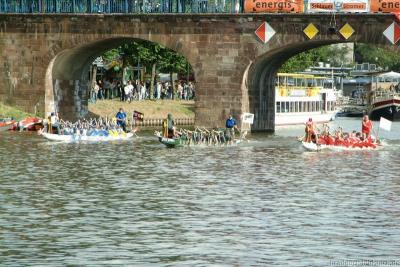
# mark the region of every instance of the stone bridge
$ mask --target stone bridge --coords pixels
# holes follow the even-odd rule
[[[399,48],[391,44],[383,34],[384,30],[396,20],[392,14],[336,14],[335,20],[337,30],[347,23],[355,30],[354,34],[346,40],[343,36],[332,29],[332,15],[328,14],[173,14],[130,15],[118,14],[0,14],[0,101],[19,107],[28,112],[50,112],[58,109],[61,117],[71,119],[83,117],[88,114],[88,92],[89,82],[88,71],[93,60],[103,52],[133,39],[142,39],[159,43],[178,52],[187,58],[193,67],[197,83],[195,121],[196,125],[209,127],[223,126],[225,118],[231,113],[238,118],[242,112],[250,112],[255,114],[255,121],[252,131],[274,131],[274,76],[281,65],[289,58],[300,52],[324,45],[343,42],[358,42],[374,44],[394,49]],[[265,45],[258,39],[254,32],[265,20],[277,32]],[[310,40],[303,31],[312,22],[318,30],[318,34]]]

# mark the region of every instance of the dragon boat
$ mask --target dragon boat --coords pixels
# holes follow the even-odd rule
[[[28,117],[24,119],[14,123],[12,127],[11,126],[11,130],[16,131],[37,131],[44,128],[43,121],[42,119],[35,117]]]
[[[10,118],[6,118],[4,119],[0,119],[0,132],[2,131],[6,131],[11,129],[14,123],[16,123],[16,121]]]
[[[131,132],[122,134],[114,135],[103,136],[97,135],[79,135],[75,134],[69,135],[53,134],[51,133],[41,132],[38,134],[40,134],[45,138],[52,141],[67,142],[101,142],[114,141],[127,140],[131,139],[134,135],[135,134]]]
[[[302,141],[302,147],[306,149],[308,151],[319,151],[323,150],[342,151],[372,150],[376,150],[379,149],[383,147],[383,143],[381,142],[376,143],[368,142],[359,142],[354,144],[348,145],[332,145],[320,144],[312,142],[306,142]]]
[[[197,145],[200,146],[207,146],[230,145],[236,145],[241,143],[246,140],[247,131],[241,133],[239,139],[230,140],[230,138],[226,136],[223,130],[216,130],[196,129],[195,131],[191,131],[183,129],[179,130],[180,135],[173,137],[171,136],[167,137],[160,132],[156,131],[155,134],[159,141],[161,143],[168,147],[172,148],[176,147]]]

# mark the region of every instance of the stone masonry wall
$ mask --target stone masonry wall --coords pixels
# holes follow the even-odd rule
[[[58,108],[63,117],[72,119],[87,115],[87,81],[83,77],[88,65],[97,56],[108,49],[116,47],[123,42],[137,38],[157,42],[182,54],[190,61],[195,72],[196,80],[196,125],[209,127],[222,126],[227,116],[231,113],[238,118],[241,113],[251,111],[256,113],[254,130],[273,130],[274,106],[273,74],[288,56],[317,45],[348,41],[356,41],[388,45],[382,33],[394,18],[390,15],[336,15],[339,26],[348,21],[356,30],[356,34],[348,40],[344,39],[337,35],[330,35],[327,30],[331,17],[322,15],[272,14],[187,15],[183,14],[155,15],[53,14],[51,15],[25,14],[0,14],[0,101],[15,105],[29,112],[39,111],[44,113]],[[267,44],[260,42],[253,32],[263,21],[268,21],[277,33]],[[310,22],[316,23],[321,32],[313,41],[308,40],[302,31]]]

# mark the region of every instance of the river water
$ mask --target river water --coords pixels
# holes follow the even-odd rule
[[[196,147],[169,149],[160,144],[148,133],[142,133],[140,138],[129,142],[80,144],[52,143],[32,134],[0,133],[0,266],[114,265],[129,266],[327,266],[341,263],[345,260],[396,260],[400,265],[400,123],[395,123],[391,133],[381,131],[380,136],[388,138],[386,148],[377,151],[305,152],[295,139],[304,132],[302,127],[279,128],[274,135],[259,134],[250,136],[250,142],[233,147]],[[332,128],[339,124],[347,130],[360,127],[359,120],[346,119],[334,122]]]

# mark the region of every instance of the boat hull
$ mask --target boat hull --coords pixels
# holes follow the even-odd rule
[[[10,130],[11,130],[11,128],[15,122],[16,121],[8,121],[6,122],[0,122],[0,132],[4,132]]]
[[[47,139],[52,141],[69,142],[102,142],[113,141],[128,140],[133,137],[133,133],[127,133],[126,135],[114,136],[93,136],[71,135],[62,135],[47,133],[41,133],[41,135]]]
[[[351,147],[341,146],[327,145],[311,143],[306,142],[302,142],[302,147],[309,151],[318,151],[325,150],[340,151],[344,151],[363,150],[375,150],[383,146],[381,145],[377,145],[374,147]]]
[[[391,99],[393,100],[389,100],[375,103],[374,104],[369,114],[370,119],[373,120],[378,120],[382,117],[391,121],[400,121],[400,100],[396,99]]]
[[[189,146],[193,144],[193,145],[199,146],[203,145],[208,146],[211,144],[202,143],[204,142],[194,144],[195,143],[189,144],[189,142],[184,138],[168,138],[160,136],[157,136],[160,142],[166,146],[171,148],[185,146]],[[224,143],[218,145],[236,145],[242,143],[244,139],[237,139],[230,143]]]
[[[168,147],[175,147],[182,146],[183,144],[183,140],[180,138],[172,138],[160,137],[159,135],[159,141],[163,144]]]

